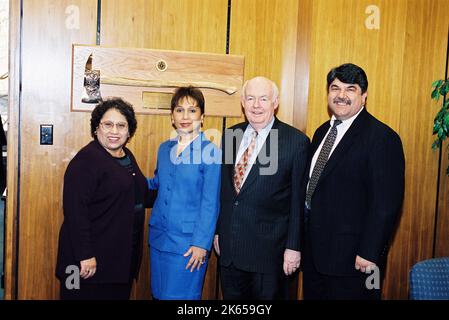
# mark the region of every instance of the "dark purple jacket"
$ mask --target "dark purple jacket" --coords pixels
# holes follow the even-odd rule
[[[65,272],[68,265],[79,265],[79,261],[95,257],[97,262],[97,270],[95,275],[86,281],[92,283],[123,283],[129,281],[131,259],[135,198],[135,186],[134,179],[137,179],[137,186],[141,189],[140,194],[144,195],[144,206],[149,208],[154,200],[148,188],[146,179],[140,170],[133,155],[129,149],[123,148],[130,157],[135,169],[135,175],[130,174],[127,169],[123,168],[95,139],[79,151],[69,164],[64,177],[63,205],[64,213],[64,221],[60,229],[56,274],[59,279],[63,279],[67,276]],[[139,247],[139,267],[141,262],[142,241]]]

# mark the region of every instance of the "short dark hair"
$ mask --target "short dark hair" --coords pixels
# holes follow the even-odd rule
[[[137,122],[134,110],[131,104],[125,101],[121,98],[117,98],[113,97],[102,101],[96,106],[92,112],[90,121],[91,131],[91,135],[96,141],[97,137],[95,133],[99,125],[101,120],[106,112],[110,109],[115,109],[121,113],[126,119],[128,124],[129,135],[130,139],[134,134],[137,128]]]
[[[358,84],[362,90],[362,94],[366,92],[368,88],[368,80],[365,71],[360,67],[354,64],[347,63],[331,69],[327,76],[327,86],[328,90],[331,84],[336,78],[344,83],[353,84]]]
[[[205,100],[203,95],[201,91],[197,88],[190,86],[186,87],[179,87],[174,93],[171,100],[171,112],[173,112],[175,108],[182,99],[187,98],[191,98],[195,100],[197,104],[201,111],[201,114],[204,114],[204,110]]]

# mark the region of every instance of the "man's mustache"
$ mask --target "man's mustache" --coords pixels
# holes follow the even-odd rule
[[[351,100],[342,98],[336,98],[332,101],[335,103],[344,103],[348,105],[351,105]]]

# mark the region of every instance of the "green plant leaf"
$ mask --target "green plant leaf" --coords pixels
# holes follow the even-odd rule
[[[434,118],[434,122],[441,121],[442,121],[444,113],[444,109],[440,109],[436,115],[435,120]]]
[[[431,99],[433,99],[437,101],[439,100],[440,93],[439,92],[438,88],[436,88],[432,91],[431,95]]]
[[[432,87],[439,87],[443,82],[443,80],[439,79],[441,80],[437,80],[432,83]]]
[[[445,96],[449,91],[449,83],[447,82],[443,84],[439,89],[439,93],[443,96]]]
[[[446,128],[449,128],[449,114],[447,111],[444,117],[443,124]]]
[[[437,120],[435,120],[434,123],[433,130],[433,134],[436,134],[439,130],[441,127],[441,121]]]
[[[441,85],[440,90],[441,88],[445,95],[446,94],[449,92],[449,81],[447,80]]]
[[[443,141],[447,136],[448,138],[449,133],[448,128],[444,123],[442,126],[444,132]]]
[[[432,149],[437,149],[442,147],[444,142],[446,138],[449,138],[449,97],[446,96],[449,94],[449,78],[444,80],[435,80],[432,84],[431,99],[439,102],[440,97],[443,96],[444,98],[440,108],[437,112],[434,119],[433,128],[432,134],[437,136],[436,137],[432,144]],[[449,176],[449,165],[446,170],[446,175]],[[449,143],[446,148],[449,158]]]
[[[436,124],[434,124],[432,134],[434,135],[438,132],[439,128],[440,127]]]

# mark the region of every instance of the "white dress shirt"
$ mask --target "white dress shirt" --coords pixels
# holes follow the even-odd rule
[[[241,185],[242,187],[253,165],[256,160],[259,153],[264,144],[269,133],[273,125],[275,117],[262,129],[258,133],[256,140],[256,145],[254,150],[248,163]],[[238,150],[235,165],[236,167],[239,162],[245,151],[248,147],[251,141],[252,134],[255,130],[249,123],[246,129],[241,142]]]
[[[342,120],[342,123],[337,126],[337,134],[335,142],[330,152],[329,157],[330,158],[333,152],[337,146],[356,118],[364,108],[365,107],[362,107],[357,114],[345,120]],[[321,143],[314,154],[312,159],[309,174],[309,179],[311,176],[314,168],[319,154],[328,135],[336,119],[334,115],[332,115],[330,122],[329,130],[327,132]]]

